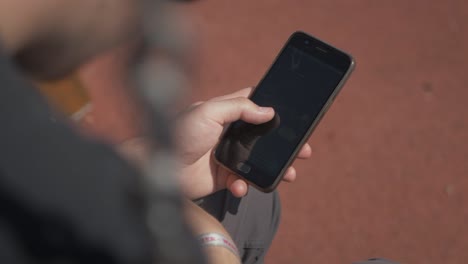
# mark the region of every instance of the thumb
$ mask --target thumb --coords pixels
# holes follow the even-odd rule
[[[235,197],[240,198],[245,197],[243,196],[247,195],[248,190],[248,186],[247,182],[246,182],[237,176],[231,173],[228,177],[226,184],[226,187]]]
[[[218,101],[209,101],[205,103],[201,106],[199,110],[203,112],[206,117],[222,125],[233,122],[238,120],[242,120],[248,123],[257,124],[265,123],[270,120],[274,117],[274,112],[273,108],[269,107],[261,107],[257,105],[250,100],[241,96],[236,98],[229,99]]]

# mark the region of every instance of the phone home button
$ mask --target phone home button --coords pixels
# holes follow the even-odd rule
[[[250,166],[247,164],[243,162],[239,162],[236,167],[237,169],[238,170],[242,172],[247,174],[248,173],[251,171],[251,166]]]

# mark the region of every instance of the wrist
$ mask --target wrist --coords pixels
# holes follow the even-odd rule
[[[239,252],[234,242],[228,237],[220,233],[213,233],[206,233],[198,236],[197,239],[203,249],[209,258],[213,263],[218,263],[222,260],[223,263],[240,263],[240,257]]]
[[[223,247],[227,249],[233,254],[237,257],[239,258],[239,252],[234,242],[229,238],[225,236],[220,233],[216,233],[212,232],[213,233],[206,233],[198,236],[197,239],[201,246],[204,247]]]

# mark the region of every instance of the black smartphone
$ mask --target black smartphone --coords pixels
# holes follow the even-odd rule
[[[274,190],[299,151],[310,135],[345,82],[354,67],[354,61],[351,56],[303,32],[295,32],[289,39],[266,74],[249,97],[252,101],[261,106],[274,107],[275,115],[271,121],[258,125],[251,124],[241,121],[233,122],[226,130],[214,151],[215,160],[222,166],[245,179],[252,185],[261,191],[268,192]]]

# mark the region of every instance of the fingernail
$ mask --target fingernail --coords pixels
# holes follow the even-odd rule
[[[258,110],[259,112],[268,113],[274,110],[270,107],[259,107]]]

